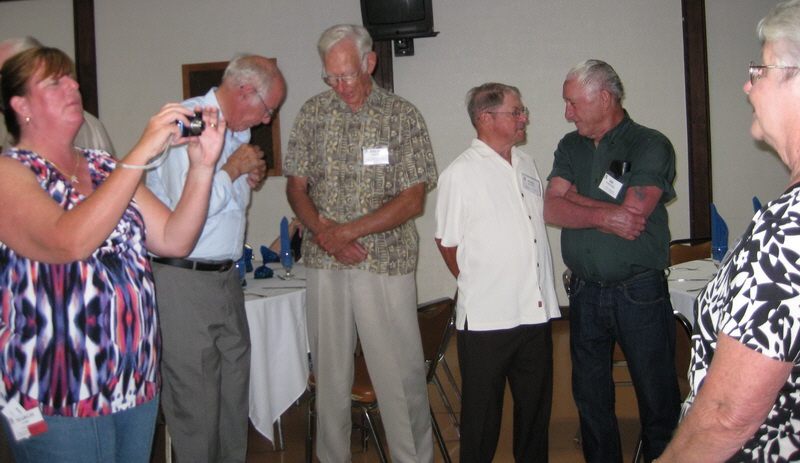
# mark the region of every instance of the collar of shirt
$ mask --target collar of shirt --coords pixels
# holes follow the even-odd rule
[[[382,101],[389,92],[381,87],[372,78],[372,83],[370,92],[365,103],[361,106],[357,112],[352,114],[358,114],[363,112],[364,108],[380,106]],[[339,95],[332,89],[328,90],[334,109],[344,112],[352,113],[352,111],[347,103],[339,97]]]
[[[600,144],[607,144],[611,146],[615,143],[616,139],[624,133],[631,124],[632,120],[629,116],[627,110],[623,110],[624,114],[623,119],[614,127],[605,134],[601,140]],[[594,140],[588,137],[583,137],[587,142],[594,146]]]
[[[505,165],[506,165],[510,168],[516,167],[519,161],[519,157],[526,154],[516,147],[512,147],[511,154],[511,164],[510,164],[492,148],[480,139],[475,138],[472,142],[471,146],[480,156],[488,158],[495,157]]]

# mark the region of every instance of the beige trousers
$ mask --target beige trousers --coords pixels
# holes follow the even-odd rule
[[[433,462],[433,447],[424,362],[416,313],[416,291],[414,274],[387,276],[361,270],[328,270],[308,269],[308,287],[307,300],[309,340],[316,383],[317,434],[317,454],[322,463],[339,463],[351,461],[350,443],[351,423],[350,395],[353,377],[353,357],[357,336],[361,342],[370,376],[376,392],[392,461],[428,463]]]

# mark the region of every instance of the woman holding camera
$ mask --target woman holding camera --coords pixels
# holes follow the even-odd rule
[[[152,117],[134,149],[118,164],[104,152],[74,148],[73,140],[84,119],[72,61],[58,49],[37,47],[8,58],[0,71],[0,93],[5,122],[17,145],[0,156],[0,405],[11,445],[18,462],[148,462],[158,406],[160,342],[148,250],[171,257],[189,254],[204,222],[213,172],[222,147],[225,125],[214,107],[202,111],[206,129],[200,136],[183,138],[175,121],[188,122],[191,111],[178,104],[168,104]],[[146,165],[171,143],[188,143],[191,166],[181,201],[173,213],[140,182]]]

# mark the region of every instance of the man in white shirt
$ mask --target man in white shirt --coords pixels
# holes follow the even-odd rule
[[[478,135],[471,145],[441,174],[436,212],[436,242],[448,267],[458,281],[457,326],[458,358],[462,376],[462,402],[460,452],[461,463],[492,462],[500,430],[505,382],[509,382],[514,399],[514,455],[517,462],[548,461],[548,429],[552,398],[552,340],[549,319],[560,316],[555,290],[550,251],[543,216],[543,186],[532,158],[515,147],[526,140],[527,110],[522,104],[519,89],[504,84],[486,83],[469,91],[467,98],[469,115]]]

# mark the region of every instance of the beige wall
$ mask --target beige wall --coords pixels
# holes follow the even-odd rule
[[[442,170],[467,146],[474,135],[462,101],[468,88],[489,80],[517,85],[532,113],[525,150],[535,157],[541,176],[548,175],[556,142],[574,127],[564,121],[560,92],[564,74],[574,64],[589,57],[608,60],[618,71],[627,90],[626,106],[634,120],[661,130],[673,141],[678,158],[677,199],[669,205],[673,237],[688,237],[687,153],[683,71],[681,8],[679,0],[617,0],[601,2],[590,0],[435,0],[434,15],[438,37],[415,40],[416,56],[394,59],[395,91],[418,106],[428,123],[438,164]],[[289,83],[289,93],[282,112],[281,136],[284,150],[294,116],[305,99],[324,89],[315,43],[322,29],[339,22],[361,23],[358,0],[171,0],[95,1],[100,113],[120,153],[132,147],[149,117],[165,102],[181,100],[180,64],[227,60],[236,52],[251,52],[276,57]],[[711,86],[715,195],[721,213],[731,216],[731,235],[739,234],[748,218],[749,197],[756,193],[764,200],[777,196],[787,177],[775,157],[753,145],[747,132],[750,109],[740,89],[749,59],[757,60],[759,47],[754,34],[755,23],[774,2],[762,0],[707,0]],[[64,0],[29,0],[0,3],[0,38],[29,31],[47,43],[72,50],[71,2]],[[453,293],[455,286],[433,244],[435,194],[430,194],[425,214],[416,220],[422,241],[418,276],[420,301]],[[255,247],[268,244],[277,233],[280,216],[292,214],[284,195],[285,179],[273,177],[254,195],[250,212],[247,242]],[[564,268],[560,258],[559,231],[553,228],[549,233],[559,275]],[[759,174],[750,173],[756,159]]]

